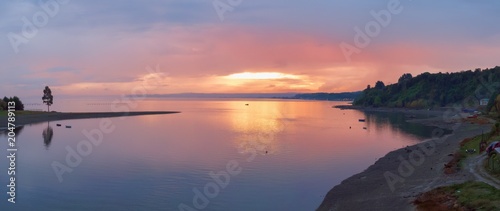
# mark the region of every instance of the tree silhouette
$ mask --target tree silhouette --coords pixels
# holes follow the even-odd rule
[[[50,89],[47,85],[43,91],[44,92],[44,96],[42,97],[43,103],[47,105],[48,109],[48,112],[50,112],[49,105],[50,107],[53,103],[53,97]]]
[[[380,89],[378,90],[384,89],[385,85],[382,81],[377,81],[375,85],[375,89]]]
[[[410,80],[414,77],[411,76],[413,75],[409,73],[406,73],[404,74],[399,78],[398,83],[402,83]]]

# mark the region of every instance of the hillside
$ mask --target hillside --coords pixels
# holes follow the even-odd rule
[[[415,77],[410,74],[405,74],[401,76],[397,83],[385,86],[382,81],[377,81],[374,87],[368,86],[354,102],[354,105],[362,106],[385,107],[425,108],[434,107],[440,107],[461,104],[465,107],[477,107],[480,103],[480,99],[490,99],[488,107],[491,108],[495,98],[498,95],[500,87],[500,67],[498,66],[493,68],[484,70],[478,69],[474,71],[470,70],[452,73],[437,73],[433,74],[426,72]]]

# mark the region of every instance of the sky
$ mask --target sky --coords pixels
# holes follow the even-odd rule
[[[380,79],[387,84],[396,82],[403,73],[447,72],[499,66],[500,44],[500,1],[432,0],[377,0],[371,1],[351,0],[151,0],[147,1],[131,0],[86,1],[68,0],[0,0],[0,68],[0,95],[39,96],[46,85],[50,86],[54,94],[68,96],[79,95],[160,94],[194,92],[199,93],[270,93],[293,92],[340,92],[361,90]]]

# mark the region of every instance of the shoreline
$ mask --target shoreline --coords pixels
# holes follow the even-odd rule
[[[181,113],[177,111],[139,111],[137,112],[41,112],[37,113],[20,115],[16,116],[15,125],[16,127],[50,121],[57,121],[73,119],[82,119],[105,118],[131,116],[154,115],[170,114]],[[7,127],[7,116],[0,121],[0,130],[5,130]]]
[[[455,153],[459,148],[459,144],[463,139],[489,132],[492,124],[477,125],[458,121],[450,121],[443,119],[446,111],[440,110],[422,110],[379,108],[360,108],[349,106],[349,108],[343,107],[343,109],[354,109],[364,111],[395,112],[401,112],[411,114],[428,114],[433,117],[422,119],[406,119],[406,121],[437,127],[443,129],[454,129],[452,133],[440,138],[423,140],[421,143],[391,151],[363,171],[344,180],[329,191],[317,210],[416,210],[412,202],[419,194],[430,190],[436,187],[473,180],[476,176],[467,171],[461,171],[456,174],[448,175],[444,173],[444,165],[453,158],[449,155]],[[408,162],[411,158],[414,161],[419,159],[409,157],[418,153],[424,154],[422,163],[416,162],[414,166]],[[430,147],[434,142],[434,147]]]
[[[455,107],[443,107],[431,109],[419,109],[397,108],[377,107],[379,108],[371,107],[367,107],[348,105],[338,105],[333,107],[335,108],[343,110],[356,110],[364,112],[399,113],[405,114],[406,117],[405,122],[416,123],[421,124],[427,126],[431,126],[453,131],[453,129],[457,123],[463,123],[462,119],[466,119],[469,114],[461,111],[457,111]]]
[[[449,111],[455,109],[452,107],[444,107],[429,109],[423,109],[403,108],[399,108],[377,107],[366,107],[350,105],[337,105],[332,107],[335,108],[343,110],[356,110],[370,112],[396,112],[408,114],[426,114],[432,116],[439,116],[443,115],[446,111]]]

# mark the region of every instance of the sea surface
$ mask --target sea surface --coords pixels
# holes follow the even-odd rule
[[[378,113],[366,113],[354,110],[342,110],[331,107],[345,102],[282,100],[216,99],[191,100],[183,99],[155,99],[133,100],[118,97],[114,98],[80,100],[70,99],[56,101],[51,110],[70,112],[91,111],[182,111],[178,114],[57,121],[29,125],[16,129],[16,204],[7,203],[8,189],[7,134],[0,134],[4,158],[0,159],[0,172],[2,199],[0,203],[0,210],[250,210],[314,210],[319,206],[327,192],[344,179],[365,169],[387,153],[392,150],[417,143],[431,136],[429,127],[404,122],[404,114]],[[36,110],[47,109],[43,105],[28,102],[27,109]]]

